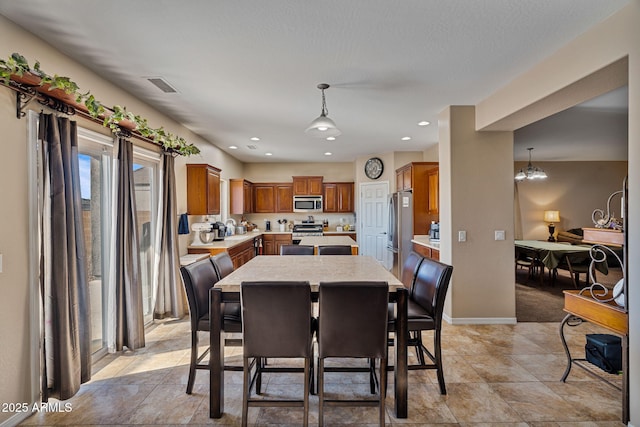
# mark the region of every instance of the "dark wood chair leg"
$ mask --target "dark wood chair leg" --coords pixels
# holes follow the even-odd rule
[[[192,394],[192,392],[195,380],[197,360],[198,358],[198,338],[197,331],[192,331],[191,336],[191,352],[189,373],[186,394]]]

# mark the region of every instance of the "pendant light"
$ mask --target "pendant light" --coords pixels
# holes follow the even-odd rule
[[[547,174],[542,169],[533,166],[531,162],[531,152],[534,148],[526,148],[529,152],[529,161],[526,169],[521,169],[515,176],[515,181],[522,181],[525,179],[531,180],[542,179],[547,179]]]
[[[321,83],[316,87],[322,91],[322,104],[321,115],[313,121],[305,131],[308,134],[314,137],[322,138],[339,136],[341,132],[336,126],[334,122],[328,116],[328,110],[326,106],[325,93],[323,92],[331,86],[325,83]]]

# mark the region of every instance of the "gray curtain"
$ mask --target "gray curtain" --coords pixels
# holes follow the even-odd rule
[[[165,316],[182,317],[185,313],[181,288],[182,284],[179,278],[178,223],[174,163],[174,155],[165,152],[163,166],[163,189],[161,205],[161,231],[160,252],[158,286],[154,311],[155,318],[164,318]]]
[[[133,147],[132,142],[123,137],[119,137],[117,195],[116,255],[115,264],[116,325],[115,346],[117,351],[121,351],[125,346],[132,350],[145,346],[142,295],[142,283],[140,267],[139,246],[135,197],[135,186],[133,172]]]
[[[42,236],[41,266],[46,265],[47,274],[41,274],[41,290],[44,327],[43,364],[43,400],[53,397],[64,400],[76,394],[82,384],[91,378],[90,323],[90,313],[81,203],[76,123],[66,118],[61,118],[41,113],[39,123],[39,137],[42,142],[43,158],[43,176],[48,185],[42,186],[50,191],[43,195],[43,202],[51,216],[42,220],[50,222],[41,228],[48,234]]]

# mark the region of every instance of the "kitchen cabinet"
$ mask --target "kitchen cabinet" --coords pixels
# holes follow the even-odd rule
[[[430,228],[431,221],[439,221],[439,196],[438,191],[439,185],[438,162],[412,162],[396,170],[396,187],[397,191],[411,191],[413,195],[413,235],[427,235]]]
[[[254,184],[253,189],[255,198],[254,213],[271,213],[275,212],[275,188],[273,184],[265,184],[261,183],[259,184]]]
[[[253,183],[254,205],[254,213],[289,213],[293,212],[293,184],[289,183]]]
[[[438,261],[440,260],[440,251],[437,249],[418,244],[414,243],[413,244],[413,250],[424,257],[432,259]]]
[[[343,182],[339,183],[323,183],[323,212],[337,212],[339,213],[354,212],[354,183],[350,182]]]
[[[293,183],[280,183],[275,185],[275,213],[293,213]]]
[[[283,233],[279,234],[263,234],[263,255],[279,255],[281,246],[286,245],[292,245],[292,237],[291,233]]]
[[[428,202],[428,213],[432,215],[439,215],[439,167],[436,167],[427,171]]]
[[[254,212],[253,201],[253,183],[243,179],[229,179],[230,203],[230,213],[240,215]]]
[[[240,267],[250,260],[255,257],[255,237],[232,247],[227,250],[233,262],[234,270]]]
[[[216,215],[220,214],[220,169],[207,164],[187,164],[187,213],[190,215]]]
[[[323,195],[323,176],[293,176],[293,195]]]

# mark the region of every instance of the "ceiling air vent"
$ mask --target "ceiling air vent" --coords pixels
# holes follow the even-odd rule
[[[151,77],[146,79],[148,80],[148,81],[157,87],[165,93],[177,93],[177,90],[168,83],[167,81],[160,77]]]
[[[255,145],[247,145],[247,148],[251,150],[256,150],[257,148],[257,146]]]

